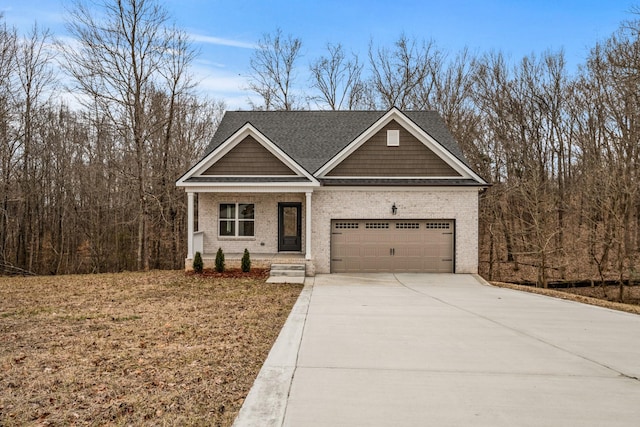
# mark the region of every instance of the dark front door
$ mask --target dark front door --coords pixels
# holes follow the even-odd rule
[[[279,237],[278,248],[279,251],[301,251],[301,203],[278,203],[279,217],[279,228],[278,239]]]

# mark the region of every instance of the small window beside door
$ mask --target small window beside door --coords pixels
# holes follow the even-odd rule
[[[242,203],[225,203],[220,204],[219,215],[219,236],[224,237],[254,237],[254,232],[255,215],[254,212],[254,204]]]

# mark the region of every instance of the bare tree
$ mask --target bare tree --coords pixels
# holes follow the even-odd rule
[[[394,50],[383,47],[374,48],[372,42],[369,47],[369,57],[372,76],[372,85],[384,108],[396,107],[402,109],[419,109],[425,107],[416,103],[417,94],[420,87],[424,91],[425,80],[429,77],[430,68],[434,59],[439,56],[434,42],[418,42],[414,39],[409,38],[403,34],[394,44]]]
[[[633,20],[623,23],[619,30],[608,39],[596,45],[592,50],[577,89],[584,112],[576,122],[577,141],[580,148],[585,180],[593,190],[583,195],[583,200],[587,205],[586,224],[589,228],[589,252],[602,280],[606,273],[615,273],[619,283],[618,300],[624,300],[624,281],[638,272],[638,250],[640,243],[640,150],[638,143],[640,136],[640,44],[640,20]]]
[[[492,230],[502,229],[507,262],[511,262],[516,270],[525,265],[536,269],[536,281],[543,287],[547,285],[550,269],[564,275],[566,263],[563,250],[564,212],[564,192],[566,163],[570,162],[566,143],[571,132],[563,123],[568,122],[569,111],[566,107],[568,93],[562,52],[556,54],[546,53],[540,60],[534,56],[526,57],[510,70],[501,54],[486,55],[477,62],[473,100],[483,113],[483,132],[476,135],[479,140],[489,139],[492,143],[478,145],[490,147],[489,155],[493,163],[494,194],[499,195],[498,210],[488,210],[492,215],[487,219],[496,225]]]
[[[353,55],[348,60],[341,44],[333,45],[328,43],[327,48],[328,56],[323,56],[309,66],[312,74],[312,86],[319,90],[321,94],[313,98],[318,102],[324,103],[332,110],[354,110],[361,106],[363,102],[364,83],[361,79],[363,65],[359,63],[357,55]]]
[[[162,78],[169,82],[171,95],[169,102],[173,101],[179,92],[190,87],[180,83],[185,76],[184,68],[194,56],[183,33],[174,28],[168,28],[168,13],[154,0],[122,0],[114,1],[102,0],[97,4],[100,12],[95,12],[82,2],[77,0],[70,12],[68,27],[70,33],[76,37],[79,44],[78,48],[68,47],[65,52],[65,67],[74,79],[76,87],[86,96],[88,102],[97,102],[101,110],[109,116],[121,134],[126,148],[131,151],[133,163],[131,170],[137,196],[138,210],[137,214],[138,232],[136,257],[139,269],[149,269],[149,168],[147,162],[147,152],[151,135],[156,130],[171,123],[170,119],[150,115],[148,110],[152,94],[163,85]]]
[[[42,241],[43,232],[41,219],[42,211],[41,199],[42,169],[37,161],[45,144],[36,135],[38,125],[36,121],[38,110],[46,101],[47,93],[54,81],[54,75],[51,65],[53,58],[53,52],[50,48],[52,36],[49,30],[41,30],[35,24],[28,36],[19,41],[17,55],[17,68],[20,85],[18,108],[20,112],[20,126],[19,135],[21,142],[21,183],[23,195],[22,218],[20,225],[18,237],[18,264],[23,265],[30,270],[34,268]]]
[[[251,75],[248,87],[262,98],[263,105],[257,105],[250,101],[254,108],[269,110],[293,110],[299,107],[299,98],[294,92],[294,85],[296,77],[296,66],[301,54],[302,41],[291,36],[284,37],[281,29],[277,29],[273,34],[265,34],[260,41],[250,60]]]
[[[104,1],[100,11],[77,2],[73,22],[82,37],[76,51],[68,46],[63,63],[73,78],[84,108],[73,110],[62,101],[51,65],[56,50],[51,47],[51,34],[36,27],[25,37],[20,37],[2,21],[0,28],[0,271],[29,271],[48,274],[129,270],[149,266],[160,268],[180,268],[184,263],[186,219],[184,193],[173,187],[173,181],[198,158],[218,123],[225,104],[199,98],[191,90],[193,85],[188,76],[188,67],[194,56],[185,34],[164,25],[152,26],[145,18],[160,18],[154,23],[163,22],[164,15],[148,1]],[[102,17],[92,22],[92,12]]]
[[[2,22],[0,29],[0,186],[2,197],[0,208],[0,262],[7,264],[10,252],[7,247],[9,236],[10,199],[12,195],[12,184],[15,178],[16,159],[19,147],[19,140],[12,124],[15,122],[15,116],[14,99],[16,88],[17,35],[15,29],[8,28],[1,13],[0,18]]]

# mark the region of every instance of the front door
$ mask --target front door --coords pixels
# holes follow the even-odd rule
[[[302,211],[301,207],[301,203],[278,203],[279,218],[278,251],[301,251],[301,215]]]

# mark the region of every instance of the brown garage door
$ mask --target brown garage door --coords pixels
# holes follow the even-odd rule
[[[331,272],[337,273],[348,272],[454,272],[454,220],[333,220],[331,240]]]

